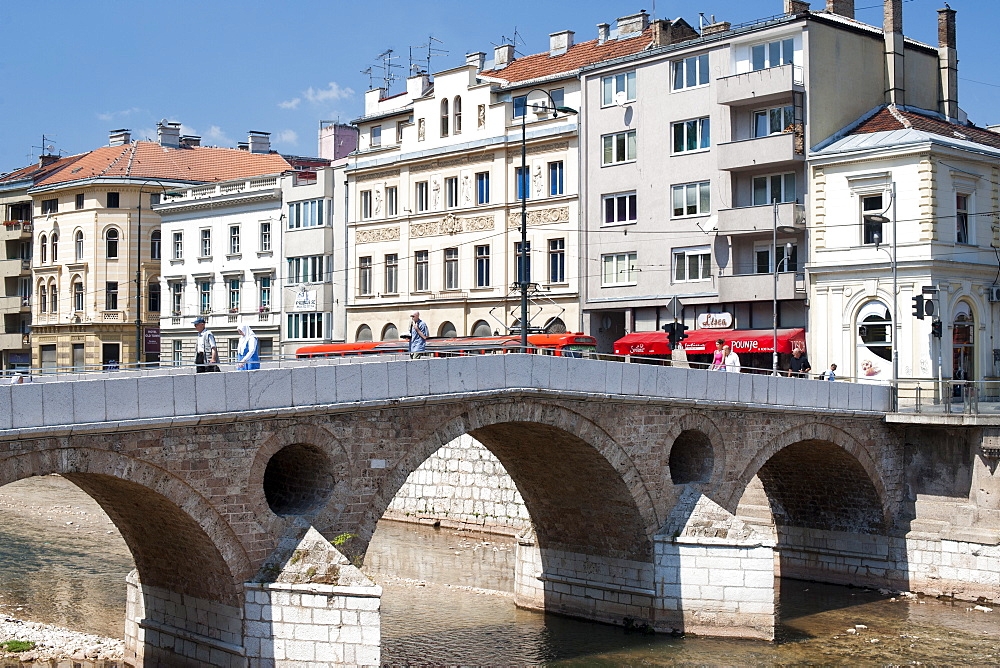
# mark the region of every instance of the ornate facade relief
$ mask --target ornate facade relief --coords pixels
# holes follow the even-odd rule
[[[444,235],[452,235],[467,231],[481,231],[494,229],[494,217],[490,215],[462,219],[453,214],[449,214],[439,221],[411,224],[409,230],[410,237],[414,238]]]
[[[540,153],[545,153],[562,150],[568,150],[569,144],[567,141],[560,142],[541,145],[528,146],[526,150],[526,155],[532,155]],[[506,155],[509,160],[520,158],[521,152],[521,148],[509,148]]]
[[[356,244],[361,244],[388,241],[398,241],[400,238],[400,228],[398,227],[391,227],[361,230],[356,230]]]
[[[527,211],[527,227],[536,226],[569,221],[569,207],[553,207],[547,209],[531,210]],[[521,215],[520,211],[508,211],[507,222],[508,229],[516,229],[520,227],[521,221]]]
[[[389,179],[398,178],[400,174],[400,170],[398,169],[385,170],[358,175],[356,179],[357,184],[371,181],[377,181]]]

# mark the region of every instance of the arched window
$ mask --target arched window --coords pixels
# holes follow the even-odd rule
[[[560,318],[556,317],[551,320],[547,325],[545,329],[547,333],[552,334],[559,334],[566,333],[567,330],[565,324]]]
[[[952,375],[955,380],[975,380],[975,365],[974,332],[975,326],[974,317],[970,305],[964,301],[960,301],[957,305],[953,322],[953,329],[952,334],[953,344],[952,357],[953,355]]]
[[[44,234],[39,237],[39,250],[40,264],[45,264],[47,261],[47,238]]]
[[[112,228],[107,230],[106,235],[106,257],[109,259],[118,259],[119,235],[118,229]]]
[[[892,375],[892,319],[890,310],[883,302],[875,300],[866,303],[858,310],[856,333],[857,347],[857,376],[862,379],[889,379]]]
[[[459,134],[462,132],[462,101],[460,96],[455,96],[453,103],[453,134]]]
[[[81,280],[76,280],[73,285],[73,310],[76,312],[82,312],[84,309],[84,286]]]
[[[40,315],[46,313],[48,309],[47,304],[47,291],[45,287],[40,284],[37,291],[38,293],[38,311]]]
[[[447,99],[441,101],[441,136],[444,137],[449,135],[449,103]]]
[[[399,339],[399,335],[398,330],[395,324],[389,323],[384,326],[382,332],[381,341],[394,341]]]
[[[58,233],[53,233],[51,237],[51,257],[53,263],[58,262]]]
[[[362,324],[357,330],[356,335],[356,342],[363,342],[372,341],[372,332],[370,327],[366,324]]]
[[[154,280],[149,283],[147,288],[148,302],[148,311],[156,313],[160,311],[161,307],[161,294],[159,281]]]
[[[453,338],[458,336],[457,331],[454,325],[448,321],[444,321],[439,328],[438,336],[446,338]]]
[[[82,261],[84,252],[84,236],[82,231],[78,230],[75,235],[74,241],[75,253],[75,261]]]
[[[154,230],[151,235],[150,248],[150,258],[156,260],[161,259],[161,234],[160,230]]]
[[[474,337],[487,337],[492,336],[492,332],[488,323],[484,320],[479,320],[474,325],[471,334]]]
[[[58,313],[58,288],[54,282],[49,284],[49,291],[50,297],[49,301],[50,307],[50,313]]]

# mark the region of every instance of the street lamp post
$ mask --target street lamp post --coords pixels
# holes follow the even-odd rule
[[[772,259],[773,290],[772,313],[772,375],[778,376],[778,338],[777,334],[778,324],[778,271],[777,250],[777,235],[779,231],[778,218],[778,202],[776,198],[773,202],[773,224],[772,247],[771,253]],[[784,260],[786,272],[790,260],[791,244],[787,243]],[[783,234],[798,232],[795,228],[788,226],[781,226],[780,230]]]
[[[138,195],[137,233],[135,237],[136,241],[136,270],[135,279],[136,287],[135,346],[136,350],[135,355],[137,368],[143,363],[143,356],[142,319],[141,317],[142,305],[142,270],[141,266],[142,230],[141,225],[143,188],[151,182],[147,181],[140,184]],[[163,192],[167,191],[167,187],[158,181],[153,181]],[[162,248],[162,237],[161,239],[161,250]]]
[[[527,235],[527,221],[526,204],[529,182],[527,176],[526,153],[526,120],[528,112],[528,97],[535,92],[543,92],[551,104],[539,107],[545,111],[553,111],[553,118],[557,117],[559,113],[574,115],[579,114],[577,110],[563,106],[557,106],[547,90],[536,88],[524,94],[524,107],[521,119],[521,168],[517,186],[521,200],[520,252],[519,254],[520,264],[517,278],[520,291],[520,326],[521,346],[523,351],[527,351],[528,341],[528,291],[529,287]],[[512,110],[514,106],[512,101]]]
[[[898,299],[897,290],[898,286],[897,267],[897,227],[896,204],[896,185],[893,180],[890,188],[892,233],[891,253],[887,251],[891,261],[892,283],[892,322],[890,331],[891,337],[892,372],[892,382],[894,402],[898,402],[898,333],[897,329],[900,325],[898,317]],[[883,214],[868,214],[863,217],[868,222],[883,224],[891,221]],[[873,236],[877,250],[879,246],[880,236],[876,232]]]

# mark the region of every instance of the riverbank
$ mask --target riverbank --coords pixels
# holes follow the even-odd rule
[[[26,641],[34,644],[34,648],[21,652],[8,652],[0,649],[0,661],[17,660],[26,663],[68,659],[84,665],[100,665],[110,661],[123,661],[125,648],[124,640],[77,632],[55,626],[21,620],[7,616],[0,616],[0,645],[8,641]]]

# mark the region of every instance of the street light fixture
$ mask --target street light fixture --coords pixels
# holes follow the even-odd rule
[[[551,105],[533,105],[536,111],[551,111],[554,119],[561,113],[569,115],[579,114],[577,110],[563,106],[557,106],[551,95],[547,90],[536,88],[524,94],[524,107],[521,119],[521,167],[518,188],[521,197],[520,260],[518,283],[520,289],[521,307],[520,325],[521,333],[521,346],[523,351],[527,351],[528,341],[528,291],[529,287],[528,274],[527,226],[526,201],[530,182],[527,176],[526,153],[526,120],[528,113],[528,97],[535,92],[544,93]]]
[[[897,242],[896,211],[896,184],[892,181],[890,193],[891,201],[890,205],[891,211],[892,234],[891,253],[885,249],[879,249],[880,236],[877,232],[872,235],[877,250],[885,250],[891,259],[892,281],[892,325],[891,329],[892,379],[894,401],[898,401],[898,346],[897,342],[898,336],[897,327],[899,327],[898,315],[897,276]],[[886,217],[884,214],[867,214],[863,216],[864,221],[881,225],[890,222],[890,218]]]
[[[778,324],[778,308],[777,304],[778,284],[777,237],[779,231],[783,234],[793,234],[798,232],[797,228],[789,226],[778,226],[778,202],[775,198],[773,202],[773,214],[772,257],[773,292],[772,311],[772,375],[778,376],[778,338],[777,334]],[[791,251],[791,243],[787,243],[784,261],[787,272]]]

